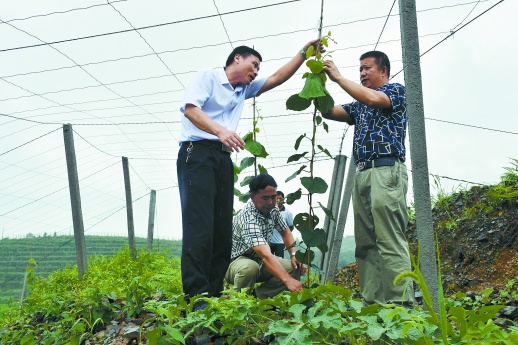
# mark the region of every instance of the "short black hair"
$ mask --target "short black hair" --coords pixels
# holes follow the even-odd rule
[[[277,196],[281,195],[283,199],[285,197],[283,192],[278,190],[276,193]]]
[[[247,58],[248,56],[253,55],[259,58],[260,61],[262,61],[262,58],[260,54],[255,50],[249,47],[245,46],[238,46],[231,52],[227,59],[226,63],[226,67],[230,66],[234,60],[235,56],[238,54],[242,56],[243,58]]]
[[[259,174],[250,181],[249,185],[250,193],[254,194],[258,193],[260,189],[264,189],[268,187],[269,186],[277,188],[277,185],[273,177],[267,174]]]
[[[361,55],[360,60],[360,61],[366,58],[372,57],[376,59],[376,62],[379,70],[380,69],[386,66],[387,70],[388,76],[390,76],[390,61],[387,55],[384,53],[380,51],[369,51]]]

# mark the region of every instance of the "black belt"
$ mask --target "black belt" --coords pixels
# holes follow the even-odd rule
[[[385,157],[383,158],[375,159],[371,161],[361,162],[360,161],[357,165],[357,169],[360,171],[372,168],[372,167],[387,166],[394,166],[395,162],[399,160],[399,158],[395,157]]]
[[[218,149],[225,152],[230,153],[230,150],[225,145],[218,141],[212,140],[197,140],[199,141],[183,142],[183,144],[185,144],[190,145],[191,143],[194,145],[201,145],[216,149]]]

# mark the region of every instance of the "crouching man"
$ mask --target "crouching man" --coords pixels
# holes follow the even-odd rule
[[[263,283],[255,291],[256,296],[260,299],[272,297],[285,290],[300,292],[304,285],[296,278],[305,273],[306,269],[295,257],[296,248],[292,247],[294,240],[293,235],[276,206],[276,183],[272,176],[266,174],[262,174],[255,177],[249,184],[251,199],[233,220],[231,262],[225,276],[226,281],[238,290],[246,287],[252,289],[257,282]],[[290,260],[277,257],[272,254],[269,245],[274,229],[278,230],[290,255]]]

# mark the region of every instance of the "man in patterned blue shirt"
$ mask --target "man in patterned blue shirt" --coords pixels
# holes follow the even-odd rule
[[[407,170],[405,164],[405,142],[407,121],[405,87],[396,83],[389,83],[390,63],[387,55],[379,51],[369,51],[360,57],[360,85],[342,76],[332,60],[324,62],[324,70],[331,80],[357,101],[333,107],[329,113],[323,114],[324,118],[344,122],[355,126],[353,149],[354,162],[358,168],[354,178],[353,203],[355,224],[354,229],[356,245],[355,255],[359,274],[359,280],[364,304],[381,303],[401,303],[405,305],[416,303],[411,279],[395,286],[394,280],[400,273],[411,270],[408,244],[404,234],[408,223],[406,196],[408,185]]]
[[[235,289],[252,288],[257,282],[263,283],[255,289],[256,296],[261,299],[272,297],[285,290],[300,292],[304,286],[296,277],[305,273],[306,267],[295,258],[294,237],[276,206],[276,183],[272,176],[265,174],[259,174],[249,184],[251,199],[242,211],[234,217],[232,232],[232,247],[231,262],[226,273],[225,278],[228,283],[233,285]],[[290,256],[290,260],[278,257],[272,254],[269,245],[274,229],[280,232]]]

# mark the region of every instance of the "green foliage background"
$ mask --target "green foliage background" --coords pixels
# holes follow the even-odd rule
[[[0,256],[2,260],[0,267],[0,304],[6,303],[10,300],[19,300],[21,294],[25,272],[31,258],[35,260],[37,264],[32,271],[36,277],[45,277],[59,269],[77,265],[73,236],[44,236],[18,239],[7,238],[0,240]],[[99,255],[114,256],[128,243],[128,239],[124,237],[106,236],[85,236],[86,253],[89,259]],[[175,256],[180,256],[181,250],[181,240],[170,240],[154,239],[154,249],[160,251],[168,251],[170,257]],[[135,242],[138,247],[147,246],[147,238],[136,238]]]

